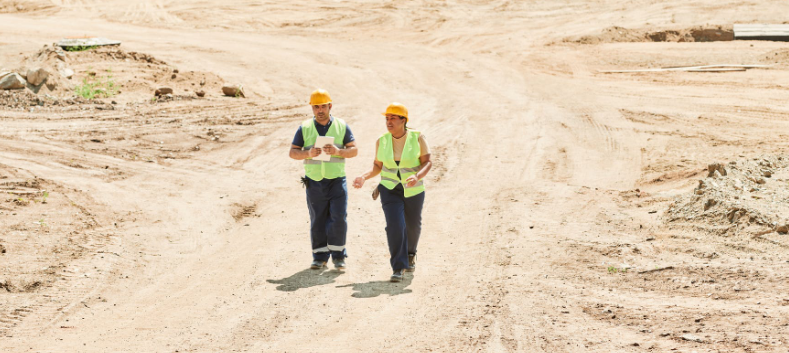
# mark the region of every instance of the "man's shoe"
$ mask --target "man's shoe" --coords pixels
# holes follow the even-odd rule
[[[410,254],[408,255],[409,263],[409,268],[405,270],[407,271],[405,272],[413,272],[415,271],[416,263],[416,254]]]
[[[324,261],[322,261],[316,260],[311,263],[310,268],[315,270],[327,267],[326,264],[328,262]]]
[[[344,260],[345,259],[333,259],[333,263],[335,268],[338,270],[343,270],[346,268],[346,264]]]
[[[401,282],[404,276],[404,270],[402,269],[400,270],[398,270],[393,273],[390,279],[391,282]]]

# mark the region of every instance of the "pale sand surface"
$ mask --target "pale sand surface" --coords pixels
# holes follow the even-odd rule
[[[779,155],[789,147],[788,44],[777,42],[618,42],[599,33],[616,25],[641,33],[749,23],[784,23],[787,1],[346,1],[33,1],[0,3],[0,68],[14,69],[62,36],[94,35],[123,41],[120,51],[68,53],[64,63],[77,73],[47,94],[62,99],[93,69],[100,76],[110,69],[122,93],[93,104],[0,107],[0,181],[5,192],[0,207],[0,352],[451,352],[460,351],[507,352],[785,352],[789,344],[788,241],[786,235],[747,236],[723,217],[674,225],[666,214],[675,197],[691,195],[709,164]],[[412,123],[429,137],[435,166],[429,175],[418,270],[401,284],[391,284],[381,203],[369,199],[374,181],[349,192],[348,271],[312,271],[301,163],[286,156],[297,125],[310,114],[308,94],[317,87],[328,89],[334,100],[333,114],[348,120],[357,138],[360,156],[347,162],[349,179],[369,168],[375,139],[386,130],[380,112],[393,100],[407,105]],[[777,64],[744,72],[603,74],[597,71],[703,64]],[[219,87],[226,82],[244,84],[248,98],[221,97]],[[775,165],[776,174],[765,184],[780,195],[788,189],[785,170]],[[152,91],[163,84],[175,88],[176,100],[154,102]],[[758,197],[778,208],[785,198]],[[201,86],[208,93],[204,99],[192,99]],[[147,54],[156,60],[127,56],[129,52]],[[673,268],[650,273],[638,272],[668,266]]]

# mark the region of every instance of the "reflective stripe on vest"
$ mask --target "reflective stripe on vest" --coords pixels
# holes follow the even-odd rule
[[[404,188],[404,195],[406,198],[417,195],[425,191],[424,180],[419,180],[415,186],[410,187],[406,187],[406,179],[420,170],[421,163],[419,159],[421,155],[421,148],[418,140],[420,135],[419,131],[408,130],[399,166],[394,160],[393,142],[391,133],[387,133],[381,136],[378,141],[378,150],[377,159],[383,163],[381,174],[381,180],[380,184],[391,190],[395,188],[398,184],[402,184]],[[399,170],[400,179],[397,174]]]
[[[312,180],[319,181],[323,179],[333,179],[345,176],[345,158],[337,156],[332,156],[329,161],[321,161],[308,158],[303,161],[306,176]],[[325,136],[329,136],[334,138],[334,146],[339,149],[343,149],[343,142],[346,130],[346,122],[338,118],[334,118]],[[306,120],[302,124],[302,133],[304,140],[304,145],[303,150],[309,150],[313,148],[319,134],[315,125],[314,117]]]

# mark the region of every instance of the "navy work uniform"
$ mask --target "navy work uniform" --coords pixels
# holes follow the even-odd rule
[[[303,161],[307,180],[306,196],[311,222],[311,241],[313,256],[313,260],[327,262],[331,256],[335,261],[342,260],[347,256],[346,246],[347,222],[347,205],[348,197],[345,170],[345,158],[333,156],[329,161],[319,161],[308,158]],[[305,150],[323,147],[314,145],[318,136],[329,136],[335,139],[335,147],[340,148],[355,140],[350,128],[342,119],[331,116],[327,125],[322,125],[316,121],[314,117],[304,121],[295,134],[292,144]]]

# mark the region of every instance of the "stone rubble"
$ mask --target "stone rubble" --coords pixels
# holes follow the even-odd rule
[[[774,232],[781,234],[789,233],[789,156],[769,156],[747,160],[733,161],[727,164],[713,163],[708,166],[708,177],[699,181],[698,186],[690,193],[677,197],[666,212],[665,221],[670,224],[687,225],[726,235],[730,233],[758,235]]]

